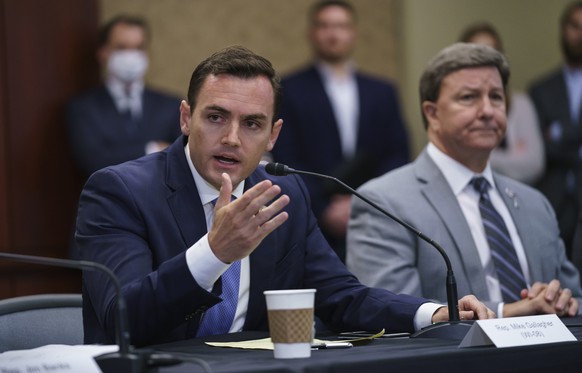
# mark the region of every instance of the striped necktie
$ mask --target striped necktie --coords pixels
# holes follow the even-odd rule
[[[215,290],[219,281],[222,283],[222,292],[220,298],[223,300],[207,310],[203,316],[198,330],[196,336],[198,337],[210,335],[224,334],[228,333],[232,325],[237,307],[239,290],[240,279],[241,261],[239,260],[232,263],[217,282],[214,286]],[[217,202],[213,199],[212,203],[213,205]]]
[[[476,177],[471,180],[471,184],[480,195],[479,204],[479,208],[485,231],[487,241],[489,246],[495,269],[500,285],[503,301],[509,303],[520,300],[520,291],[528,286],[527,285],[519,263],[515,249],[507,228],[501,216],[492,204],[488,193],[489,183],[484,177]]]

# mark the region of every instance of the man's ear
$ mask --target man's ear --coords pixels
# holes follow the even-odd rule
[[[422,104],[422,110],[424,115],[427,120],[428,124],[428,128],[429,127],[433,126],[439,123],[438,116],[437,107],[436,103],[429,101],[424,101]]]
[[[282,128],[283,123],[283,119],[279,119],[273,124],[273,128],[271,130],[270,138],[265,150],[270,152],[273,148],[276,142]]]
[[[181,131],[183,135],[188,136],[190,135],[190,123],[191,117],[190,106],[187,104],[185,100],[182,100],[180,106],[180,125]]]
[[[109,54],[109,50],[106,46],[102,46],[96,51],[95,56],[101,68],[105,71]]]
[[[422,108],[424,115],[428,118],[434,118],[436,115],[437,108],[435,103],[430,101],[424,101],[422,104]]]

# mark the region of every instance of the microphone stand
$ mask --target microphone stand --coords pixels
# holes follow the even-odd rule
[[[411,335],[411,338],[437,338],[458,340],[462,340],[473,324],[472,320],[465,321],[461,321],[459,316],[457,286],[450,260],[444,249],[436,242],[411,225],[403,221],[382,208],[337,178],[327,175],[306,171],[296,170],[280,163],[268,163],[265,167],[267,173],[277,176],[284,176],[290,174],[298,174],[312,176],[331,180],[342,186],[346,190],[402,226],[411,231],[423,240],[431,245],[440,253],[444,260],[447,268],[446,283],[447,303],[449,315],[449,321],[436,323],[422,329]]]
[[[33,256],[0,252],[0,259],[5,259],[13,261],[58,267],[96,271],[104,273],[110,278],[115,287],[117,296],[115,325],[116,339],[116,343],[119,347],[119,351],[105,354],[95,357],[95,360],[103,372],[108,373],[124,372],[131,373],[146,372],[148,369],[148,354],[142,354],[134,352],[130,345],[130,336],[128,326],[126,305],[119,282],[115,274],[107,267],[99,263],[88,261],[83,261]]]

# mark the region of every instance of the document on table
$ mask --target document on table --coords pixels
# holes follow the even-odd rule
[[[273,350],[274,348],[273,344],[270,337],[268,338],[234,342],[204,342],[208,345],[216,347],[223,347],[245,349],[252,349]],[[312,344],[332,344],[335,342],[349,342],[353,344],[357,344],[358,342],[367,341],[380,337],[384,334],[385,330],[384,329],[376,334],[369,336],[356,339],[334,340],[326,340],[314,339]]]
[[[65,345],[47,345],[42,347],[26,350],[17,350],[0,353],[0,371],[15,372],[44,372],[49,371],[54,373],[67,372],[101,373],[100,369],[96,363],[94,357],[107,353],[115,352],[119,349],[117,345],[77,345],[73,346]]]

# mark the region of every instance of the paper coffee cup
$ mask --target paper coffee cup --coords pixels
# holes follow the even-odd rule
[[[283,359],[288,358],[303,358],[311,356],[311,345],[313,337],[313,327],[314,301],[315,289],[297,289],[295,290],[279,290],[265,291],[268,314],[269,327],[271,339],[274,345],[274,357]]]

